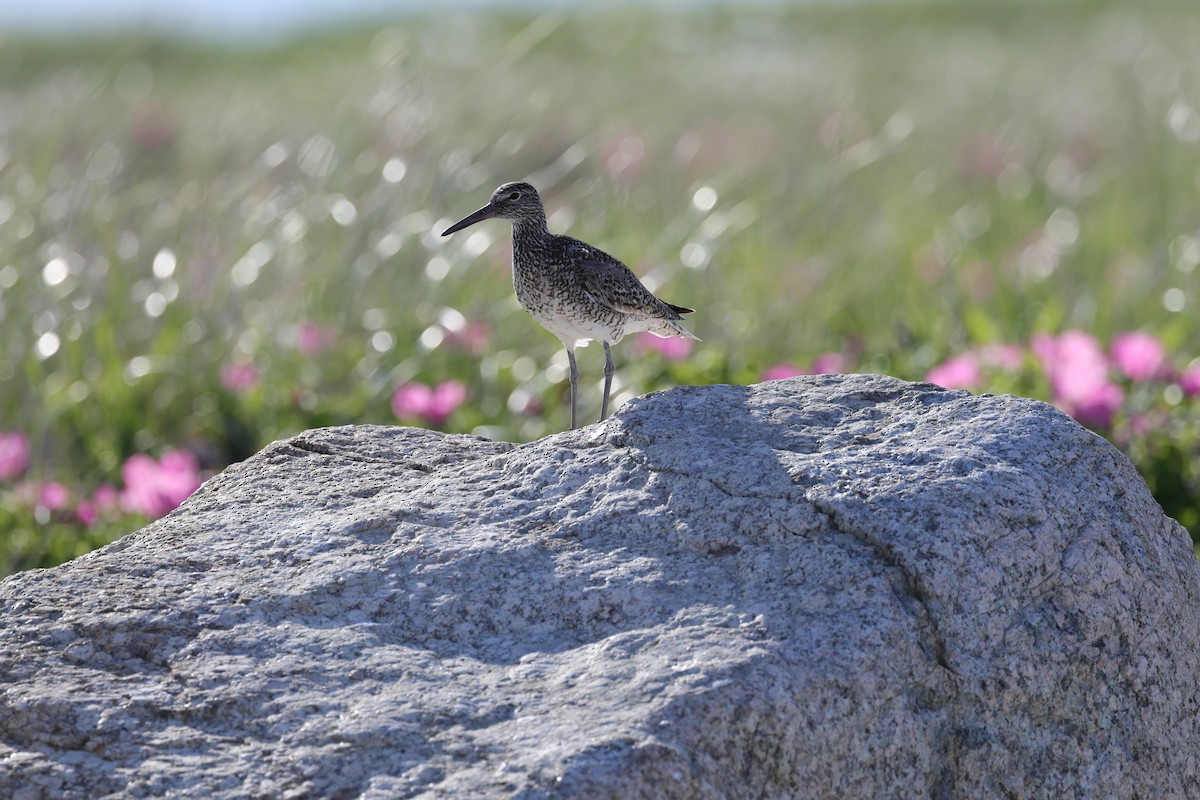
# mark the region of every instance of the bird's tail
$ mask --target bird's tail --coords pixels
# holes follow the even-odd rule
[[[703,341],[673,320],[663,320],[659,319],[654,321],[654,325],[648,328],[648,332],[662,338],[680,337],[697,341]]]

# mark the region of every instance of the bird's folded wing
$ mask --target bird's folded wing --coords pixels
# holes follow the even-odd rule
[[[609,261],[594,258],[575,260],[576,273],[583,288],[600,303],[617,311],[628,314],[644,314],[657,317],[664,316],[664,311],[670,311],[638,279],[628,267],[616,260]]]

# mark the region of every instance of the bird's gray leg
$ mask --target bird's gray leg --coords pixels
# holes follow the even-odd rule
[[[576,406],[576,402],[578,391],[578,383],[579,373],[573,348],[568,347],[567,352],[569,363],[569,377],[571,389],[571,429],[577,428]]]
[[[611,353],[610,345],[606,342],[603,343],[606,359],[604,370],[604,389],[600,422],[606,418],[610,389],[615,368]]]

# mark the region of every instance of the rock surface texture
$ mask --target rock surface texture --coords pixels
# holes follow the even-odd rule
[[[1112,447],[1045,404],[1011,397],[976,396],[874,376],[819,376],[744,387],[681,388],[633,400],[608,422],[523,445],[390,426],[314,430],[278,443],[211,480],[175,513],[114,544],[56,569],[18,574],[0,584],[0,795],[4,797],[422,798],[479,797],[680,798],[902,797],[913,798],[1200,798],[1200,573],[1185,531],[1163,515],[1129,462]]]

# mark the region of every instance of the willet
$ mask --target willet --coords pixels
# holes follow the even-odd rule
[[[535,320],[562,341],[568,355],[571,392],[571,429],[575,429],[579,377],[574,348],[591,340],[601,341],[605,351],[604,390],[600,420],[606,417],[614,367],[610,346],[629,334],[646,331],[660,337],[683,337],[700,341],[677,322],[692,309],[667,303],[653,295],[624,263],[597,248],[573,238],[549,233],[544,208],[536,189],[526,182],[511,182],[497,188],[486,205],[444,230],[443,237],[486,219],[499,218],[513,222],[513,281],[518,301]]]

